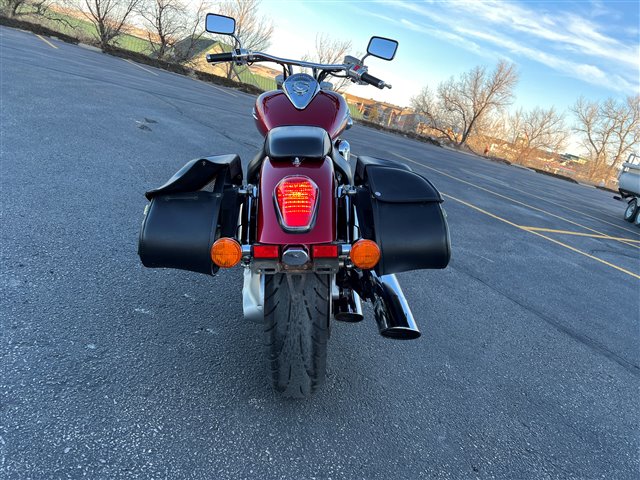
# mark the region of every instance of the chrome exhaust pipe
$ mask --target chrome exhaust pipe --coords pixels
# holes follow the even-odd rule
[[[381,335],[388,338],[404,340],[416,339],[421,336],[416,324],[410,308],[395,274],[385,275],[378,277],[373,271],[370,278],[373,288],[373,305],[376,321]]]
[[[362,304],[360,296],[354,291],[340,288],[340,294],[334,303],[334,318],[339,321],[348,322],[358,322],[363,320],[364,316],[362,312]]]
[[[243,301],[243,311],[245,320],[255,323],[264,323],[264,275],[252,272],[249,268],[244,268],[244,280],[242,293]]]

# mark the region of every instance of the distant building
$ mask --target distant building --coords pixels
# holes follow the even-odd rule
[[[367,99],[346,93],[345,92],[344,97],[348,104],[353,105],[355,108],[365,119],[389,126],[397,126],[398,120],[405,113],[407,113],[411,110],[384,102],[380,102],[372,99]]]
[[[405,109],[405,113],[401,113],[396,120],[396,127],[402,130],[407,131],[415,132],[419,133],[420,127],[425,124],[425,118],[421,115],[416,113],[409,109]]]
[[[566,153],[559,155],[559,161],[562,163],[566,163],[573,162],[582,165],[586,164],[589,161],[586,159],[572,154]]]

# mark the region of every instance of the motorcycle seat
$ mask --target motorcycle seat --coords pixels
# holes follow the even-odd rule
[[[284,126],[274,128],[267,133],[265,140],[265,152],[267,156],[274,160],[283,159],[289,159],[294,157],[305,158],[323,158],[330,154],[332,150],[331,140],[327,132],[323,129],[319,127],[309,126]]]
[[[267,135],[263,147],[249,163],[247,167],[247,181],[251,184],[257,184],[262,164],[266,156],[276,160],[289,160],[296,157],[318,159],[328,156],[332,158],[335,167],[349,184],[353,184],[350,166],[347,161],[338,154],[332,147],[331,140],[327,132],[320,127],[308,126],[285,126],[273,128]]]

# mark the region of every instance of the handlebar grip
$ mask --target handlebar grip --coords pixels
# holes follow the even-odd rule
[[[233,52],[224,52],[226,53],[211,54],[207,54],[206,57],[207,62],[211,63],[222,62],[233,61]]]
[[[384,88],[385,82],[365,72],[361,75],[360,80],[364,82],[374,86],[380,89]]]

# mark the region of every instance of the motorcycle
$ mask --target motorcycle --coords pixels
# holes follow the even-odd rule
[[[372,36],[363,59],[347,56],[342,64],[325,64],[281,58],[261,52],[245,50],[235,35],[235,19],[208,13],[205,26],[208,32],[233,36],[236,45],[231,52],[206,55],[209,63],[234,62],[238,67],[266,61],[280,65],[284,73],[276,78],[279,89],[259,95],[252,113],[258,129],[264,137],[264,146],[248,164],[245,177],[239,156],[231,154],[202,157],[189,162],[162,186],[148,192],[138,252],[144,266],[154,268],[174,268],[214,275],[220,268],[244,267],[243,312],[246,319],[263,323],[270,375],[274,389],[287,397],[307,397],[325,382],[327,346],[332,321],[357,322],[363,320],[362,301],[370,301],[380,334],[391,339],[417,339],[421,334],[395,274],[418,269],[445,269],[451,256],[449,231],[440,193],[431,182],[401,162],[350,153],[350,144],[340,136],[353,125],[348,106],[341,95],[331,90],[328,77],[347,77],[353,82],[383,89],[392,86],[368,73],[364,61],[368,55],[391,61],[395,57],[398,41]],[[294,65],[312,73],[294,73]]]

